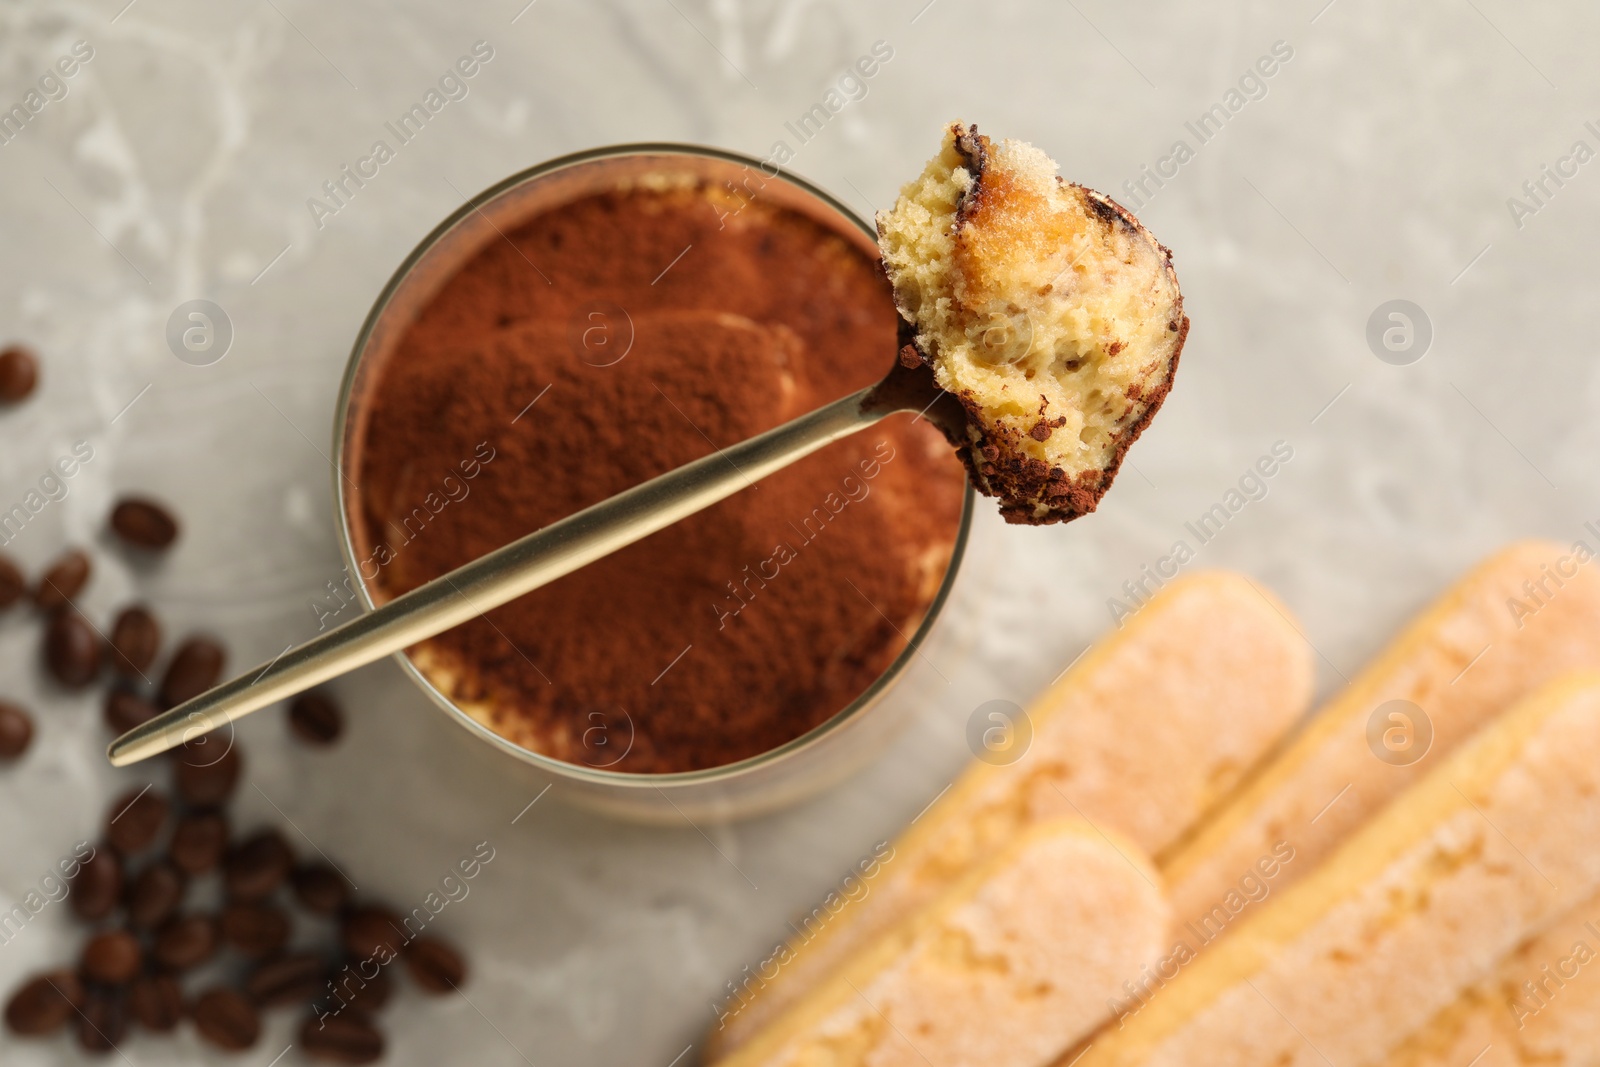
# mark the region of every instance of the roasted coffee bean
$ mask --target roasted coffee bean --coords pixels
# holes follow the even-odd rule
[[[186,879],[183,872],[169,859],[161,858],[150,863],[134,877],[127,892],[126,905],[129,923],[147,929],[158,927],[174,914],[182,902],[186,887]]]
[[[240,1051],[254,1046],[260,1035],[260,1019],[253,1005],[239,992],[231,988],[217,987],[202,993],[195,1001],[191,1013],[200,1036],[215,1046],[228,1051]]]
[[[430,937],[421,937],[406,946],[404,957],[409,973],[418,986],[425,992],[440,994],[452,992],[466,982],[466,964],[460,953],[444,941]]]
[[[124,880],[121,860],[110,847],[100,847],[82,864],[76,876],[71,879],[69,899],[74,913],[84,920],[97,921],[110,914],[121,898]]]
[[[52,610],[62,607],[74,599],[87,583],[91,573],[91,560],[82,550],[72,549],[62,555],[46,570],[34,592],[34,598],[37,605],[46,610]]]
[[[144,550],[157,551],[166,549],[176,540],[179,531],[177,521],[166,507],[148,498],[126,497],[116,503],[111,515],[110,524],[114,532],[127,544]]]
[[[172,708],[213,687],[220,680],[225,662],[225,650],[218,642],[208,637],[196,635],[188,638],[178,646],[167,668],[160,687],[160,699],[164,708]]]
[[[46,630],[43,649],[45,663],[51,675],[62,685],[71,689],[83,688],[94,680],[99,670],[102,652],[100,638],[91,625],[77,611],[67,610],[56,613],[51,619]]]
[[[19,600],[26,591],[26,583],[22,572],[9,557],[0,554],[0,610],[8,607]]]
[[[335,1064],[355,1065],[375,1062],[383,1056],[385,1045],[382,1033],[369,1021],[352,1011],[320,1019],[315,1016],[307,1019],[300,1029],[299,1043],[304,1054],[312,1059]]]
[[[132,1015],[144,1028],[153,1032],[165,1033],[175,1029],[183,1017],[184,1007],[182,989],[171,975],[156,973],[142,975],[134,981],[128,992],[128,1006]]]
[[[108,693],[104,706],[104,721],[113,732],[120,735],[155,717],[160,712],[152,703],[127,690],[114,689]]]
[[[17,403],[31,395],[37,385],[38,375],[38,358],[29,347],[13,343],[0,350],[0,402]]]
[[[79,969],[85,979],[107,985],[121,985],[132,981],[138,974],[142,965],[142,952],[137,938],[130,932],[123,930],[114,930],[97,934],[88,941],[81,954]]]
[[[387,968],[381,968],[368,961],[361,961],[356,964],[347,964],[333,976],[330,983],[333,988],[331,995],[342,1008],[352,1009],[369,1018],[375,1016],[389,1000],[393,987]],[[370,971],[371,978],[362,977]]]
[[[237,784],[241,768],[241,758],[228,733],[213,733],[174,749],[175,759],[174,782],[180,798],[191,808],[208,808],[219,806],[229,798]]]
[[[274,830],[264,830],[250,837],[230,851],[224,863],[224,882],[229,898],[236,901],[259,901],[271,895],[286,879],[294,864],[292,849],[282,835]]]
[[[216,950],[218,939],[217,925],[214,917],[206,915],[188,915],[170,919],[157,930],[153,944],[152,955],[156,962],[171,970],[184,970],[197,966],[210,958]]]
[[[250,975],[246,983],[246,992],[259,1007],[273,1007],[309,1005],[322,995],[327,985],[328,973],[325,960],[315,952],[299,952],[278,957],[260,964]]]
[[[158,654],[161,634],[160,626],[154,615],[144,605],[133,605],[122,610],[114,621],[110,634],[111,666],[118,673],[127,677],[142,678],[152,666]]]
[[[326,695],[313,692],[300,695],[292,702],[289,712],[289,721],[294,734],[301,740],[312,745],[328,745],[337,740],[343,729],[343,713],[339,705]]]
[[[30,745],[34,730],[32,719],[24,709],[12,703],[0,701],[0,759],[7,760],[15,759],[23,754]]]
[[[170,810],[170,805],[166,797],[148,786],[124,795],[110,806],[106,836],[112,847],[125,857],[136,854],[152,844],[165,826]]]
[[[343,876],[330,866],[323,864],[309,864],[296,868],[292,875],[294,893],[299,902],[308,910],[319,915],[332,916],[343,908],[349,898],[349,885]]]
[[[87,992],[77,1020],[78,1045],[85,1051],[98,1055],[109,1053],[125,1038],[127,1029],[127,1016],[123,999],[118,991],[91,988]]]
[[[258,959],[273,955],[282,949],[289,939],[291,924],[288,914],[280,908],[256,903],[233,902],[226,906],[221,913],[220,926],[223,940],[245,956]]]
[[[72,971],[62,970],[36,976],[17,989],[6,1005],[4,1016],[7,1027],[14,1033],[23,1036],[39,1036],[55,1032],[76,1016],[77,1007],[82,1004],[85,994],[82,984]]]
[[[386,963],[398,954],[405,941],[404,926],[399,916],[385,907],[374,905],[365,905],[352,910],[344,919],[341,934],[342,943],[348,952],[359,960],[377,959],[378,963]]]
[[[192,876],[209,872],[219,864],[225,852],[227,843],[227,820],[219,812],[198,812],[186,815],[180,819],[174,831],[168,850],[173,863],[183,872]]]

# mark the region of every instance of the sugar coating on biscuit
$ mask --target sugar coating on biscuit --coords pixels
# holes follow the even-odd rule
[[[1452,751],[1529,693],[1569,672],[1600,665],[1600,570],[1582,565],[1534,614],[1528,593],[1570,555],[1570,547],[1552,541],[1532,540],[1509,545],[1478,565],[1409,625],[1379,658],[1362,670],[1259,775],[1175,852],[1163,857],[1163,871],[1181,923],[1200,923],[1256,859],[1287,840],[1297,857],[1275,880],[1275,892],[1315,870],[1341,842],[1430,769],[1436,759]],[[1423,713],[1426,726],[1426,757],[1399,766],[1378,758],[1367,732],[1375,718],[1381,727],[1406,723],[1381,710],[1392,701],[1410,702]]]
[[[1123,984],[1151,967],[1165,950],[1170,914],[1153,869],[1132,844],[1105,836],[1081,820],[1067,819],[1039,825],[935,902],[844,962],[835,974],[724,1063],[731,1067],[945,1067],[982,1063],[994,1067],[1043,1067],[1104,1022]]]
[[[1562,918],[1500,960],[1493,972],[1434,1016],[1373,1067],[1570,1067],[1593,1062],[1593,1053],[1600,1048],[1600,984],[1589,979],[1596,957],[1596,916],[1600,916],[1600,894],[1586,900]]]
[[[878,220],[879,245],[900,312],[912,330],[916,354],[932,365],[938,386],[956,395],[967,414],[969,440],[957,443],[978,490],[1001,499],[1003,516],[1013,523],[1068,521],[1095,509],[1130,446],[1168,393],[1188,326],[1170,254],[1131,214],[1108,197],[1060,179],[1055,162],[1033,146],[1010,139],[995,143],[959,122],[948,127],[940,152]]]
[[[1219,943],[1202,945],[1192,961],[1120,1028],[1107,1032],[1076,1061],[1079,1067],[1245,1067],[1260,1064],[1380,1064],[1492,974],[1496,963],[1600,890],[1600,765],[1600,674],[1579,674],[1549,685],[1497,719],[1366,826],[1306,879],[1287,890],[1276,890]]]

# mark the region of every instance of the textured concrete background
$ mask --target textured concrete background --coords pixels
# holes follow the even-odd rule
[[[1239,567],[1276,589],[1303,621],[1329,690],[1458,571],[1508,538],[1537,534],[1572,540],[1599,511],[1591,245],[1600,199],[1600,85],[1594,7],[1463,0],[1404,10],[1372,0],[1207,3],[691,0],[316,4],[293,0],[0,4],[0,105],[14,104],[80,39],[94,56],[0,151],[0,335],[33,343],[45,358],[41,394],[0,418],[0,508],[21,500],[52,461],[86,439],[96,456],[8,548],[33,573],[66,542],[99,543],[112,496],[139,489],[174,502],[187,528],[170,560],[142,571],[106,554],[84,606],[101,619],[137,593],[156,604],[174,631],[207,627],[227,637],[241,670],[316,631],[311,601],[338,572],[326,459],[336,386],[355,332],[378,288],[415,242],[467,195],[541,159],[593,145],[652,138],[706,142],[766,156],[780,138],[794,151],[789,165],[867,213],[888,203],[955,116],[1041,145],[1076,179],[1124,198],[1173,249],[1194,326],[1176,391],[1100,514],[1062,529],[1009,529],[985,512],[936,652],[947,685],[923,672],[899,694],[920,716],[898,745],[848,785],[784,815],[730,828],[650,830],[614,824],[543,800],[511,825],[537,791],[527,773],[448,722],[386,662],[337,686],[354,715],[346,742],[326,754],[294,746],[273,713],[240,726],[252,762],[239,804],[244,820],[291,821],[369,892],[410,908],[480,840],[496,857],[437,927],[472,953],[471,998],[428,1002],[406,990],[386,1015],[394,1063],[671,1064],[709,1023],[724,981],[767,954],[786,923],[938,793],[965,759],[965,719],[985,699],[1025,701],[1108,626],[1127,583],[1186,539],[1199,566]],[[36,623],[15,611],[0,619],[0,673],[5,695],[36,707],[41,734],[25,762],[0,773],[0,904],[18,900],[76,840],[93,835],[108,797],[147,778],[105,767],[97,698],[63,696],[40,675]],[[480,40],[494,57],[355,197],[319,225],[306,203]],[[235,334],[226,359],[200,367],[175,359],[164,335],[174,307],[200,297],[222,306]],[[76,951],[78,935],[59,906],[0,948],[0,986]],[[784,126],[808,110],[880,39],[894,56],[814,139],[802,144]],[[1186,529],[1280,441],[1293,456],[1204,546]],[[1431,328],[1431,347],[1375,355],[1368,318],[1393,299],[1413,301]],[[208,1056],[189,1034],[174,1044],[130,1037],[125,1062],[202,1062]],[[53,1063],[76,1055],[64,1041],[25,1046],[0,1035],[6,1063]],[[292,1040],[281,1018],[240,1063],[266,1063]],[[1204,141],[1187,125],[1218,103],[1229,121]],[[1129,194],[1146,166],[1171,176]],[[1245,76],[1278,48],[1270,79]]]

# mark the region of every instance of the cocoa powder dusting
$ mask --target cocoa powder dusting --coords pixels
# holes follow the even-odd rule
[[[587,197],[535,218],[485,245],[424,307],[371,385],[358,449],[356,541],[364,575],[385,600],[595,502],[878,380],[895,357],[897,321],[889,287],[866,250],[814,222],[757,200],[734,212],[704,188],[664,188]],[[572,762],[637,773],[684,772],[750,757],[801,735],[841,710],[893,661],[937,590],[958,526],[965,478],[949,447],[927,424],[897,415],[645,540],[410,650],[437,685],[496,731],[521,745]]]

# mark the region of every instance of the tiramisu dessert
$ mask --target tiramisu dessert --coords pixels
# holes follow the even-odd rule
[[[441,286],[372,375],[354,416],[352,532],[363,577],[380,603],[607,497],[874,383],[895,359],[898,318],[868,233],[833,229],[765,198],[667,173],[650,182],[585,196],[505,227]],[[530,750],[597,769],[643,773],[689,772],[752,757],[798,737],[842,711],[901,654],[944,578],[959,525],[966,478],[940,433],[908,412],[848,438],[659,533],[409,650],[409,655],[439,690],[495,732]]]
[[[932,365],[938,386],[956,395],[967,415],[967,439],[955,441],[977,489],[1000,500],[1002,514],[1010,522],[1037,524],[1071,520],[1094,510],[1111,483],[1128,448],[1158,410],[1169,391],[1188,327],[1169,253],[1130,213],[1108,197],[1062,179],[1053,160],[1032,145],[1012,140],[996,142],[957,122],[948,128],[941,151],[878,220],[880,246],[899,310],[909,325],[915,356]]]

